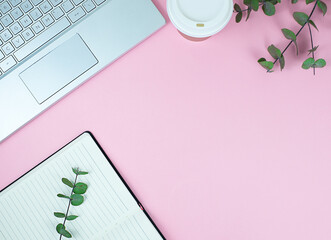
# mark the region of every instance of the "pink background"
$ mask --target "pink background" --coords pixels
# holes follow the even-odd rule
[[[316,45],[320,45],[316,57],[324,57],[330,64],[327,68],[317,70],[317,76],[300,68],[310,44],[306,28],[299,39],[300,57],[295,56],[293,46],[286,54],[287,65],[285,71],[268,74],[255,63],[259,57],[268,56],[266,47],[272,43],[282,48],[287,44],[279,29],[285,26],[296,31],[299,27],[290,16],[295,8],[284,3],[277,7],[279,13],[273,18],[253,12],[250,21],[235,24],[233,18],[228,26],[216,36],[202,43],[189,42],[180,36],[167,17],[165,0],[154,0],[155,3],[167,20],[167,25],[154,35],[6,140],[0,144],[0,189],[4,187],[85,130],[91,130],[164,234],[169,239],[278,240],[331,240],[331,55],[331,15],[321,19],[317,10],[313,18],[321,31],[314,31]],[[310,12],[312,5],[306,7],[303,2],[296,7]]]

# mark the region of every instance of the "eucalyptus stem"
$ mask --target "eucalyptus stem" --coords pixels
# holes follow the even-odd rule
[[[79,169],[77,168],[72,168],[72,170],[75,174],[75,178],[74,182],[73,182],[66,178],[62,178],[62,183],[70,187],[70,195],[60,194],[62,193],[57,194],[57,197],[65,199],[69,199],[68,205],[66,211],[66,213],[60,212],[54,212],[54,216],[58,218],[64,218],[64,219],[63,223],[59,223],[56,227],[56,231],[60,234],[60,236],[59,240],[63,240],[62,239],[63,236],[67,238],[72,238],[72,236],[70,232],[66,229],[65,225],[67,221],[71,221],[76,219],[76,218],[80,216],[74,215],[69,215],[69,211],[71,206],[77,206],[81,205],[84,201],[84,197],[82,194],[86,193],[88,187],[86,183],[81,182],[77,182],[78,178],[78,175],[85,175],[89,173],[84,171],[79,171]]]
[[[312,48],[310,49],[314,49],[314,47],[312,33],[310,24],[308,23],[309,32],[310,34],[311,46]],[[313,50],[312,52],[312,57],[314,60],[315,62],[315,55]],[[313,73],[315,76],[315,69],[316,69],[314,64],[313,67]]]
[[[310,27],[309,25],[309,21],[311,17],[314,12],[319,1],[320,0],[316,0],[316,1],[312,10],[309,16],[308,17],[307,21],[304,23],[300,29],[296,34],[296,36],[298,36],[306,25],[308,22],[308,26]],[[283,55],[289,47],[293,42],[293,40],[291,40],[284,50],[283,50],[281,54]],[[273,64],[274,64],[280,59],[278,58],[274,60]],[[270,72],[270,70],[269,70],[266,72]]]
[[[65,216],[63,224],[63,229],[67,220],[68,215],[71,204],[71,199],[69,199],[69,202]],[[72,190],[70,196],[73,194],[74,188],[75,187],[77,182],[78,174],[79,173],[76,173],[75,179]],[[59,240],[61,240],[63,235],[61,233],[60,236]],[[77,172],[78,172],[79,170],[77,167]]]

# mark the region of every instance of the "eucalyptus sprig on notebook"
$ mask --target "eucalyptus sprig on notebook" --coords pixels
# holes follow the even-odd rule
[[[289,29],[285,28],[281,29],[282,33],[286,39],[290,41],[283,51],[282,51],[273,44],[269,46],[267,50],[273,59],[273,61],[268,61],[264,58],[260,58],[258,61],[259,64],[269,72],[273,72],[274,67],[275,63],[279,62],[281,71],[285,66],[285,59],[284,54],[293,42],[297,50],[296,51],[297,56],[299,52],[298,48],[297,39],[303,28],[307,26],[309,31],[310,47],[307,51],[309,56],[302,64],[302,69],[312,69],[315,76],[315,68],[322,68],[326,66],[326,61],[322,58],[316,59],[315,56],[318,45],[314,45],[312,30],[314,27],[318,32],[318,28],[312,19],[313,14],[316,9],[320,9],[323,16],[327,13],[327,4],[320,0],[305,0],[307,5],[314,3],[311,9],[309,14],[302,12],[294,12],[293,15],[294,20],[301,26],[296,33]],[[237,4],[234,5],[234,11],[236,14],[236,22],[240,22],[242,19],[244,13],[246,13],[246,22],[248,19],[252,11],[259,11],[260,5],[265,15],[269,16],[273,16],[276,12],[275,6],[281,2],[281,0],[243,0],[243,2],[246,7],[243,9]],[[294,4],[298,2],[298,0],[291,0],[291,3]]]
[[[71,181],[66,178],[62,178],[62,182],[66,185],[71,188],[71,192],[69,196],[64,194],[58,194],[56,195],[60,198],[68,199],[68,206],[66,212],[67,213],[58,212],[54,212],[54,216],[64,219],[63,223],[59,223],[56,227],[56,231],[60,234],[60,239],[62,239],[62,235],[63,236],[67,238],[71,238],[72,236],[70,232],[65,228],[66,221],[70,221],[74,220],[79,216],[73,215],[69,215],[69,210],[71,205],[73,206],[77,206],[81,205],[84,201],[84,197],[82,194],[86,193],[88,187],[86,183],[81,182],[77,182],[78,178],[78,176],[88,174],[88,172],[78,170],[80,169],[78,168],[72,168],[72,170],[75,174],[75,179],[73,184]]]

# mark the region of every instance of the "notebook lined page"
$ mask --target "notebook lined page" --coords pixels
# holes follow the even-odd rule
[[[78,182],[85,182],[88,186],[87,192],[83,195],[85,199],[83,205],[70,207],[69,214],[79,216],[75,221],[67,221],[66,227],[72,234],[74,239],[88,240],[93,239],[144,240],[157,240],[162,238],[138,205],[128,190],[117,175],[94,141],[88,133],[84,133],[77,139],[9,187],[0,193],[0,239],[20,240],[25,239],[58,239],[59,235],[55,229],[56,225],[64,220],[54,217],[53,212],[66,212],[69,200],[56,197],[59,192],[69,196],[71,189],[61,182],[63,176],[74,182],[75,175],[72,171],[72,167],[78,167],[84,171],[88,171],[89,175],[78,176]]]

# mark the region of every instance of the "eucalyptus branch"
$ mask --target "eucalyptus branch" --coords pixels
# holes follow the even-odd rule
[[[314,47],[312,33],[310,24],[308,22],[308,26],[310,35],[311,45],[311,49],[314,49]],[[315,62],[315,51],[312,51],[312,57],[314,60]],[[313,73],[315,76],[315,69],[316,69],[315,65],[313,65]]]
[[[279,61],[281,71],[285,66],[285,60],[284,55],[285,53],[293,42],[296,47],[297,56],[299,54],[297,40],[297,38],[308,23],[308,27],[310,36],[311,48],[308,52],[312,53],[312,57],[305,60],[302,65],[302,69],[308,69],[313,68],[314,76],[316,68],[323,68],[326,64],[326,60],[322,59],[315,60],[315,52],[319,46],[314,47],[313,37],[311,27],[312,26],[318,30],[316,24],[311,20],[312,16],[318,6],[322,11],[324,16],[327,11],[327,5],[323,1],[319,0],[306,0],[306,4],[315,3],[309,15],[305,13],[301,12],[294,12],[293,17],[297,23],[301,26],[299,30],[296,34],[292,31],[286,28],[282,28],[282,32],[286,39],[291,40],[284,49],[283,52],[275,46],[271,44],[268,48],[268,52],[274,59],[274,61],[268,61],[264,58],[260,58],[258,61],[259,64],[267,70],[267,72],[273,72],[274,65]],[[292,3],[296,3],[298,1],[292,1]]]
[[[56,227],[56,231],[60,234],[60,240],[62,239],[62,236],[69,238],[73,237],[72,236],[70,232],[66,230],[66,229],[65,225],[67,220],[68,221],[74,220],[79,216],[73,215],[69,215],[69,211],[71,206],[77,206],[81,205],[84,201],[84,198],[82,194],[84,194],[87,190],[88,186],[84,183],[80,182],[77,183],[78,177],[80,175],[84,175],[88,174],[88,172],[80,171],[79,168],[74,168],[72,169],[75,174],[75,179],[73,184],[70,180],[66,178],[62,178],[63,183],[71,188],[70,194],[69,196],[62,194],[58,194],[56,195],[60,198],[69,199],[68,206],[65,214],[60,212],[54,212],[54,216],[60,218],[64,218],[63,224],[59,223]]]
[[[62,223],[63,227],[65,227],[65,223],[66,223],[69,211],[71,204],[71,199],[69,199],[69,201],[66,213],[64,218],[63,225]],[[73,190],[77,182],[78,174],[76,174],[75,179],[72,190],[71,191],[70,197],[73,193]],[[61,240],[63,235],[60,233],[60,240]]]
[[[312,15],[314,12],[319,1],[320,0],[317,0],[315,3],[313,8],[309,16],[308,17],[307,21],[304,22],[304,23],[299,30],[295,35],[296,35],[296,37],[300,34],[303,29],[309,21],[311,19]],[[294,41],[295,40],[291,40],[284,50],[282,51],[282,55],[284,54],[289,47]],[[272,63],[274,64],[279,60],[278,58]]]

